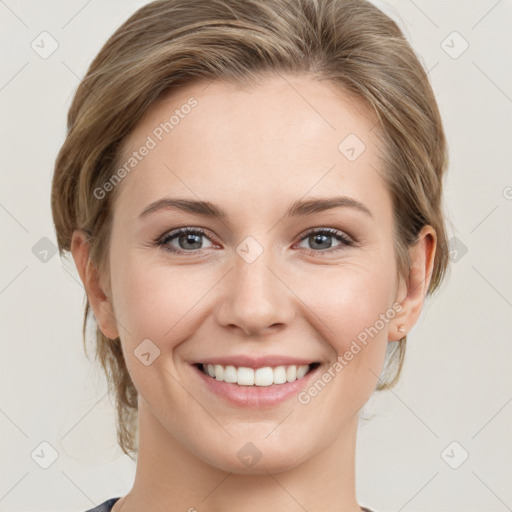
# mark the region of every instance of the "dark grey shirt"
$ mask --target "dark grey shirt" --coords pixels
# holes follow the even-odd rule
[[[119,497],[115,497],[117,498],[112,498],[108,500],[94,508],[88,510],[85,512],[110,512],[115,503],[121,498]]]
[[[117,498],[112,498],[92,509],[87,510],[86,512],[110,512],[115,503],[121,498],[119,497],[115,497]],[[373,512],[372,510],[365,507],[361,507],[362,512]]]

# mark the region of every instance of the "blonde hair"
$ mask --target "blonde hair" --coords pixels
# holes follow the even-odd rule
[[[118,166],[122,144],[149,107],[164,93],[195,81],[216,79],[251,84],[267,73],[301,73],[328,80],[361,99],[377,115],[379,132],[385,143],[384,174],[393,200],[397,267],[402,276],[407,276],[410,268],[408,247],[414,244],[421,228],[429,223],[436,231],[437,247],[428,295],[439,287],[448,266],[448,247],[442,210],[443,175],[447,166],[447,147],[440,114],[427,76],[418,58],[395,22],[371,3],[363,0],[157,0],[139,9],[110,37],[92,63],[77,90],[68,114],[68,133],[56,160],[52,186],[51,204],[60,255],[69,250],[73,231],[80,228],[88,234],[90,263],[103,275],[109,275],[108,260],[113,205],[119,186],[101,200],[93,192],[109,180]],[[110,390],[116,397],[118,443],[128,456],[137,451],[137,392],[126,367],[119,339],[107,339],[96,324],[96,354],[106,374]],[[405,337],[398,342],[389,343],[383,380],[376,389],[394,386],[400,374],[405,353]],[[86,352],[86,328],[90,305],[86,299],[83,328],[84,346]]]

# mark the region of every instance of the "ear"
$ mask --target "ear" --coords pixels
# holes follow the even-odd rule
[[[396,300],[402,304],[402,309],[395,318],[393,325],[389,330],[390,341],[397,341],[403,338],[412,328],[419,318],[431,279],[437,242],[437,237],[434,229],[430,224],[423,227],[418,236],[418,240],[409,248],[409,252],[411,265],[409,275],[407,281],[402,279],[397,293]],[[403,332],[398,330],[399,327],[403,327]]]
[[[102,277],[89,258],[89,244],[87,234],[81,230],[75,230],[72,235],[71,248],[71,252],[76,266],[83,284],[97,323],[102,332],[107,338],[116,339],[119,335],[111,301],[105,292],[106,288],[102,282]]]

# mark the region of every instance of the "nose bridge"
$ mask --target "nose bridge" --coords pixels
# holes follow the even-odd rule
[[[287,297],[286,288],[277,276],[274,254],[270,247],[264,246],[263,238],[246,237],[236,248],[231,274],[226,284],[227,288],[222,305],[219,311],[218,320],[223,326],[235,325],[242,329],[246,334],[257,334],[271,326],[289,322],[291,313],[291,305]],[[272,237],[266,237],[267,241]]]

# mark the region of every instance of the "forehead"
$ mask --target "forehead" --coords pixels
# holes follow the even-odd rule
[[[307,76],[272,76],[249,87],[218,81],[195,83],[163,96],[146,113],[125,142],[119,165],[125,165],[131,158],[134,165],[121,183],[116,207],[140,211],[150,202],[167,195],[217,201],[215,197],[222,196],[222,201],[264,207],[266,198],[275,202],[277,193],[281,202],[287,204],[309,192],[314,195],[332,195],[333,187],[343,188],[342,192],[363,197],[384,188],[380,175],[380,148],[376,134],[376,117],[361,101],[328,81],[319,81]]]

